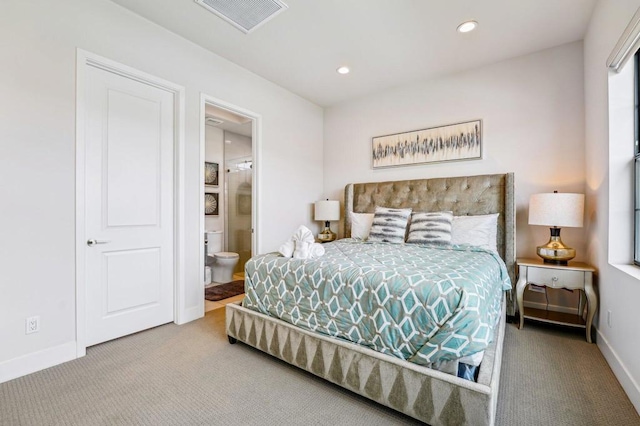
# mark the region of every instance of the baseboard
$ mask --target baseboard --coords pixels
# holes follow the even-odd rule
[[[5,382],[60,364],[77,358],[76,353],[76,342],[72,341],[57,346],[11,359],[0,363],[0,383]]]
[[[597,330],[597,345],[618,380],[638,413],[640,414],[640,387],[638,384],[629,373],[627,369],[621,361],[617,354],[610,345],[608,341],[601,332]]]
[[[578,309],[576,308],[557,305],[548,305],[545,303],[541,303],[528,301],[524,301],[523,305],[525,307],[551,311],[571,314],[578,315]]]

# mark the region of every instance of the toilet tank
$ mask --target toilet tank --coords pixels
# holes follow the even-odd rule
[[[224,251],[223,240],[223,231],[209,231],[205,234],[207,234],[207,254],[212,254]]]

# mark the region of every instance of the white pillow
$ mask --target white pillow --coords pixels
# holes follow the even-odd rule
[[[452,224],[452,229],[451,244],[465,244],[477,246],[497,252],[497,220],[499,213],[494,214],[470,216],[454,216]]]
[[[351,221],[351,238],[358,238],[364,240],[368,238],[371,227],[373,222],[374,214],[370,213],[361,213],[349,212]]]

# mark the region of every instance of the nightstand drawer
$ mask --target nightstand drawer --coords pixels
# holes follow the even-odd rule
[[[544,268],[528,267],[527,278],[528,283],[532,284],[543,285],[554,288],[584,289],[584,271],[552,269]]]

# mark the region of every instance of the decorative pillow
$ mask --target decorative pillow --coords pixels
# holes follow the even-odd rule
[[[380,207],[376,207],[372,225],[369,235],[368,241],[377,242],[386,242],[398,244],[404,243],[406,229],[409,218],[411,214],[412,209],[399,209]]]
[[[465,244],[477,246],[497,252],[497,221],[499,213],[494,214],[469,216],[455,216],[453,219],[451,244]]]
[[[451,241],[453,214],[450,210],[443,212],[417,212],[412,214],[407,243],[428,244],[449,244]]]
[[[374,214],[370,213],[361,213],[349,212],[351,221],[351,238],[358,238],[364,240],[368,238],[374,217]]]

